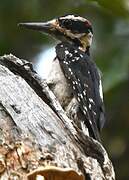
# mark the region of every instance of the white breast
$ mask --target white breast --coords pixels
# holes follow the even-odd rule
[[[52,63],[52,67],[49,74],[48,73],[47,82],[48,84],[51,89],[55,95],[58,99],[63,108],[67,108],[66,107],[69,103],[71,101],[72,95],[72,90],[69,85],[68,82],[65,77],[60,66],[58,59],[56,59],[58,58],[54,59]]]

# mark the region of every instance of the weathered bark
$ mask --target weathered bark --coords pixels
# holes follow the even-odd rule
[[[115,176],[112,164],[105,150],[101,144],[89,137],[84,136],[75,126],[69,118],[66,115],[54,95],[50,90],[44,80],[41,79],[33,69],[32,65],[28,62],[17,58],[12,55],[6,55],[0,58],[0,169],[1,179],[5,180],[8,179],[47,179],[70,180],[97,179],[114,180]]]

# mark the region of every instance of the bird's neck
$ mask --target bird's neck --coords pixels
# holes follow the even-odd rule
[[[82,47],[82,45],[80,44],[75,43],[75,42],[68,41],[64,41],[62,42],[61,42],[63,45],[64,43],[66,47],[67,45],[70,49],[72,47],[81,51],[83,52],[81,53],[84,53],[88,56],[90,56],[90,46],[85,47],[87,48]],[[60,44],[60,43],[59,43],[59,44]]]
[[[72,45],[84,52],[89,56],[90,54],[90,46],[87,46],[83,44],[77,39],[75,39],[72,43]]]
[[[89,56],[90,56],[90,46],[85,47],[81,46],[78,46],[78,50],[79,49]]]

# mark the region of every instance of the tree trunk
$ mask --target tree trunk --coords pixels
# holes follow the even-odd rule
[[[38,180],[88,180],[102,180],[114,180],[115,176],[113,167],[103,146],[98,142],[89,137],[84,136],[75,126],[70,119],[69,120],[56,98],[47,85],[45,81],[41,79],[33,69],[32,64],[24,60],[17,58],[12,55],[6,55],[0,58],[0,168],[1,180],[11,179],[17,180],[21,179]]]

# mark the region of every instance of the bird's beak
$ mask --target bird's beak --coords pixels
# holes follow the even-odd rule
[[[25,27],[25,28],[34,30],[39,31],[43,33],[46,33],[57,39],[62,41],[66,39],[64,35],[64,31],[59,25],[58,19],[54,19],[47,22],[36,22],[32,23],[34,22],[30,23],[31,22],[27,23],[19,23],[18,25],[21,27]]]
[[[49,34],[53,34],[51,33],[54,32],[58,29],[56,29],[57,25],[56,20],[50,20],[52,21],[44,22],[33,22],[23,23],[19,23],[18,26],[27,28],[28,29],[36,30],[37,31],[44,32]]]

